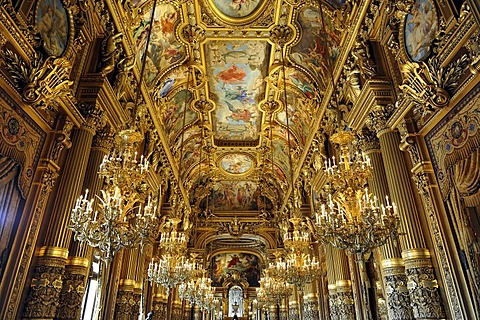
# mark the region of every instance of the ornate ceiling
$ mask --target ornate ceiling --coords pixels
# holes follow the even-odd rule
[[[345,1],[307,2],[272,0],[234,0],[228,1],[208,0],[181,3],[156,1],[150,42],[147,53],[144,75],[153,100],[153,117],[157,119],[161,138],[174,170],[183,182],[184,193],[194,208],[206,207],[215,212],[261,212],[263,208],[276,209],[281,207],[292,174],[289,153],[293,154],[293,168],[299,168],[319,124],[320,107],[326,88],[333,80],[332,71],[335,63],[338,59],[343,29],[337,27],[351,9]],[[137,65],[141,63],[148,36],[154,1],[131,1],[133,16],[131,40],[137,49]]]

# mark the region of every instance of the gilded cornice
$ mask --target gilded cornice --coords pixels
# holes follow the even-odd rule
[[[373,78],[366,81],[358,98],[357,102],[349,113],[345,120],[350,126],[356,130],[360,130],[366,120],[368,115],[373,108],[378,105],[382,106],[392,104],[394,101],[393,89],[391,81],[388,79],[383,79]]]

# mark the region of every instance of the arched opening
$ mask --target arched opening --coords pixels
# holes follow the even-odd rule
[[[229,300],[228,316],[232,318],[235,314],[239,317],[242,317],[244,312],[243,303],[243,289],[239,286],[232,286],[229,290],[228,296]]]

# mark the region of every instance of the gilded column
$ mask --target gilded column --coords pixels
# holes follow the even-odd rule
[[[351,320],[355,319],[355,313],[353,293],[352,287],[352,283],[350,279],[350,272],[347,257],[344,251],[339,249],[333,248],[332,250],[333,256],[335,275],[336,297],[336,302],[335,300],[337,315],[337,319],[342,320]]]
[[[63,284],[63,278],[68,255],[68,249],[71,237],[71,231],[67,229],[70,217],[70,213],[74,206],[76,199],[81,193],[82,182],[86,171],[88,158],[84,156],[89,154],[96,129],[104,123],[101,111],[92,110],[86,115],[86,120],[82,127],[75,130],[72,136],[72,146],[69,151],[63,168],[59,186],[51,214],[43,247],[39,249],[37,264],[35,268],[23,315],[24,319],[53,319],[56,315],[59,304],[60,294]]]
[[[88,274],[91,263],[92,247],[85,243],[82,243],[72,239],[70,245],[68,258],[63,279],[63,285],[60,297],[60,304],[57,313],[56,319],[80,319],[81,306]],[[83,185],[82,190],[88,189],[92,195],[98,194],[102,186],[103,181],[97,173],[104,156],[108,153],[113,141],[112,137],[106,132],[101,132],[95,135],[87,166],[87,171]]]
[[[282,304],[280,306],[280,320],[288,320],[288,309],[285,303],[285,301],[282,301]]]
[[[407,280],[404,263],[401,257],[401,250],[397,240],[389,239],[386,244],[378,249],[381,256],[381,267],[383,279],[385,286],[388,317],[392,320],[414,319],[410,303],[410,299],[407,288]],[[379,200],[384,201],[385,197],[389,195],[388,184],[386,176],[384,164],[380,148],[380,142],[371,130],[363,130],[360,142],[362,149],[370,158],[373,168],[373,175],[369,182],[369,187],[371,191]]]
[[[163,287],[159,286],[156,286],[156,292],[153,297],[152,306],[152,310],[154,311],[154,315],[153,320],[163,320],[167,319],[167,304],[168,298]]]
[[[325,258],[327,275],[328,289],[328,303],[330,311],[330,319],[334,320],[338,319],[338,315],[336,303],[336,292],[335,267],[335,262],[333,256],[333,247],[331,244],[327,244],[324,246],[325,252]]]
[[[182,309],[182,302],[179,297],[178,294],[178,290],[174,289],[173,290],[170,294],[174,294],[174,297],[172,309],[171,320],[183,320],[182,318],[183,314]]]
[[[400,137],[398,132],[392,130],[387,126],[387,122],[393,111],[393,106],[382,107],[378,105],[369,116],[368,126],[376,131],[381,147],[388,185],[392,199],[396,203],[400,215],[401,227],[401,233],[405,233],[400,239],[407,280],[407,287],[413,312],[414,319],[436,319],[444,317],[437,285],[434,274],[429,251],[426,246],[419,218],[419,212],[416,206],[414,192],[410,181],[410,177],[404,155],[400,149]],[[391,265],[398,265],[397,261]]]
[[[304,303],[303,307],[304,311],[304,320],[319,320],[319,310],[318,297],[316,293],[317,292],[310,292],[304,296]]]
[[[137,249],[124,249],[124,256],[123,260],[124,262],[121,267],[120,279],[115,308],[115,315],[114,319],[119,320],[130,320],[137,319],[139,309],[137,304],[138,300],[135,291],[138,291],[138,286],[135,277],[137,261],[138,256],[136,250]]]

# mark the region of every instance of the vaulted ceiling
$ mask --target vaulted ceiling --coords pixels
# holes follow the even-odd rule
[[[320,106],[327,87],[333,80],[332,71],[339,55],[343,29],[338,27],[343,15],[352,8],[345,1],[311,2],[272,0],[205,0],[181,3],[156,1],[153,23],[150,24],[154,1],[140,1],[131,2],[135,22],[132,28],[132,39],[137,49],[137,64],[142,64],[145,45],[149,41],[144,76],[154,103],[153,113],[157,120],[161,137],[172,166],[182,181],[183,191],[194,208],[210,208],[218,212],[259,212],[263,209],[277,209],[281,207],[292,175],[297,174],[320,120]],[[148,37],[151,25],[152,29],[150,41]],[[297,172],[291,172],[292,165]],[[289,153],[293,160],[290,164]]]

